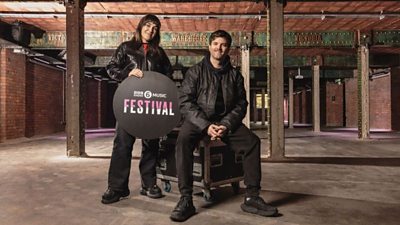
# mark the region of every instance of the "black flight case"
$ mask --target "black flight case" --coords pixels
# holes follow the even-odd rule
[[[236,195],[240,189],[239,182],[243,180],[243,165],[242,167],[243,158],[243,154],[237,154],[233,151],[223,142],[219,140],[211,141],[207,137],[200,142],[198,147],[194,151],[194,157],[193,174],[194,186],[202,188],[204,200],[212,201],[211,189],[226,184],[231,184],[232,188]],[[175,155],[175,145],[179,129],[174,129],[174,130],[161,139],[159,157],[157,171],[157,178],[162,181],[164,191],[169,192],[171,191],[171,186],[170,181],[177,182],[177,177]]]

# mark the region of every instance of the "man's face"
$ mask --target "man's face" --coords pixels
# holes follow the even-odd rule
[[[227,54],[228,54],[229,50],[228,44],[226,39],[221,37],[218,37],[214,39],[209,46],[209,49],[211,58],[212,58],[218,61],[222,61]]]
[[[147,43],[151,41],[155,36],[158,31],[159,27],[154,23],[152,22],[148,22],[142,27],[141,32],[142,42],[145,43]]]

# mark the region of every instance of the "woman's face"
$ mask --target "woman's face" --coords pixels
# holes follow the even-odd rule
[[[155,36],[158,31],[159,27],[154,23],[152,22],[148,22],[146,23],[145,23],[141,30],[141,34],[142,40],[143,43],[147,43],[151,41]]]

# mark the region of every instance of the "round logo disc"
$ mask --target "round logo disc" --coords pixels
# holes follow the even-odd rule
[[[119,86],[114,94],[113,105],[114,114],[119,126],[125,130],[130,134],[136,137],[144,139],[154,139],[165,135],[171,131],[179,122],[181,118],[179,110],[177,92],[177,88],[174,82],[164,75],[151,71],[143,71],[143,77],[139,78],[132,76],[126,78]]]

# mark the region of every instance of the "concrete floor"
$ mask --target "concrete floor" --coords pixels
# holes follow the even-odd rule
[[[169,215],[179,198],[176,184],[172,183],[172,192],[166,193],[164,198],[156,200],[139,195],[138,164],[137,160],[133,160],[130,185],[131,195],[126,199],[111,205],[104,205],[99,202],[107,184],[107,174],[112,143],[112,131],[108,130],[102,132],[92,131],[86,135],[86,151],[92,157],[86,158],[67,158],[65,152],[65,138],[64,134],[26,139],[11,140],[0,144],[0,175],[2,179],[0,186],[0,225],[36,224],[41,225],[70,225],[77,224],[81,225],[164,224],[175,224],[169,220]],[[226,186],[214,190],[216,201],[208,204],[199,194],[194,197],[197,214],[183,224],[212,224],[261,224],[265,225],[274,224],[291,225],[295,224],[310,225],[355,225],[400,224],[400,166],[396,165],[386,165],[374,166],[369,164],[347,165],[331,163],[263,163],[262,196],[273,205],[278,206],[282,216],[273,218],[269,218],[243,213],[239,206],[243,199],[244,190],[238,195],[234,195],[230,187]],[[357,133],[353,130],[332,130],[316,134],[304,128],[286,130],[286,151],[289,156],[371,157],[371,161],[385,157],[400,158],[400,133],[375,132],[371,134],[372,140],[360,141],[356,139]],[[256,130],[257,134],[262,138],[263,149],[267,149],[266,131]],[[138,155],[140,142],[136,142],[134,153]],[[267,155],[268,151],[264,150],[262,155]]]

